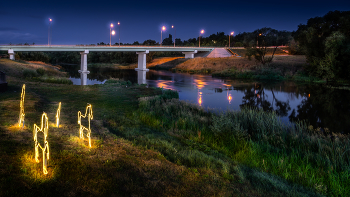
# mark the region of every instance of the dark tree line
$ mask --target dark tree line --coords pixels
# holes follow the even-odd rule
[[[350,35],[350,11],[332,11],[321,17],[310,18],[307,22],[307,24],[300,24],[297,31],[293,33],[294,39],[298,42],[299,50],[303,51],[306,55],[308,63],[305,68],[307,72],[311,75],[329,80],[342,79],[349,80],[350,78]]]

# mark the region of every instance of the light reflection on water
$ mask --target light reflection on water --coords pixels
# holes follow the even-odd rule
[[[85,85],[92,85],[99,84],[103,84],[107,81],[106,79],[101,81],[96,79],[87,79],[87,84]],[[81,85],[81,79],[79,78],[70,77],[69,79],[73,82],[73,85]]]
[[[155,87],[175,90],[179,92],[179,99],[195,103],[205,108],[214,108],[224,110],[228,109],[239,110],[243,107],[247,106],[260,108],[266,111],[273,111],[280,116],[282,121],[287,122],[293,122],[299,120],[306,120],[315,127],[326,127],[331,129],[331,131],[350,133],[350,103],[347,98],[350,98],[350,91],[333,89],[327,88],[321,85],[298,85],[293,82],[276,82],[272,83],[236,80],[229,80],[214,78],[208,75],[194,75],[179,73],[174,73],[167,71],[155,71],[151,70],[146,73],[138,73],[134,70],[112,70],[98,75],[99,80],[104,80],[109,77],[118,78],[129,80],[133,83],[146,83],[150,87]],[[88,75],[93,78],[93,73]],[[94,80],[91,84],[97,83]],[[79,85],[80,79],[77,80]]]

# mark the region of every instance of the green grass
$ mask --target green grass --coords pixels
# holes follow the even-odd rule
[[[258,143],[259,139],[249,131],[262,127],[266,129],[260,133],[276,137],[276,133],[268,133],[270,127],[263,126],[278,124],[273,118],[262,113],[249,112],[232,117],[228,115],[219,116],[214,113],[205,111],[194,104],[179,101],[177,92],[155,88],[148,88],[143,85],[133,85],[129,82],[113,79],[108,80],[104,85],[78,86],[40,82],[30,79],[24,79],[10,73],[8,91],[0,95],[0,196],[177,196],[321,196],[313,191],[324,192],[322,185],[310,186],[311,190],[292,183],[289,177],[280,176],[278,172],[274,172],[273,158],[280,159],[280,153],[291,155],[288,148],[286,153],[275,151],[281,149],[276,143],[265,147],[265,141]],[[42,112],[47,112],[50,124],[48,141],[50,146],[49,175],[42,175],[42,162],[36,163],[33,159],[34,154],[32,130],[34,124],[40,124]],[[77,112],[85,110],[87,103],[92,104],[94,118],[91,123],[92,133],[92,148],[87,148],[87,139],[82,140],[78,138]],[[25,111],[25,126],[22,130],[16,126],[18,120],[20,93],[23,82],[26,84]],[[60,128],[55,128],[55,116],[59,101],[62,102]],[[300,150],[309,149],[313,155],[316,150],[296,143]],[[333,195],[335,186],[328,186],[326,181],[327,193]],[[266,158],[266,173],[260,165],[260,160]],[[342,161],[336,153],[330,160]],[[347,184],[345,176],[337,178]],[[338,169],[342,164],[333,165],[334,171]],[[296,139],[303,141],[306,134]],[[259,125],[249,124],[250,120]],[[230,120],[232,124],[226,124],[226,120]],[[341,193],[344,185],[339,185]],[[313,157],[304,156],[312,161]],[[311,169],[317,164],[311,163]],[[312,172],[308,167],[306,172]],[[241,120],[242,124],[236,122]]]
[[[145,99],[140,105],[142,112],[140,115],[142,120],[151,127],[161,128],[165,131],[183,140],[191,140],[197,143],[200,143],[202,147],[208,147],[238,162],[246,165],[278,176],[292,182],[306,186],[320,193],[332,196],[349,196],[349,179],[350,173],[349,168],[350,158],[348,137],[337,134],[332,134],[326,131],[326,135],[322,134],[320,130],[309,127],[302,123],[291,125],[285,125],[277,118],[276,114],[263,112],[250,109],[246,109],[239,112],[229,111],[220,114],[206,112],[195,106],[176,100],[163,101],[158,99]],[[329,135],[333,135],[332,139]],[[221,170],[225,170],[222,166]]]
[[[273,80],[277,81],[286,79],[282,76],[281,72],[267,68],[262,68],[258,70],[253,71],[249,70],[237,70],[233,68],[233,69],[226,70],[212,74],[212,76],[217,77],[226,77],[234,79],[245,79],[264,80]]]

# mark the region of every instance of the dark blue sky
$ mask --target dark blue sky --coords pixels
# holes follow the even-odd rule
[[[250,32],[263,27],[269,27],[279,30],[286,30],[290,31],[297,30],[297,26],[301,23],[305,24],[310,17],[322,16],[333,10],[350,11],[350,1],[339,0],[327,1],[323,0],[315,1],[306,0],[282,1],[261,1],[251,0],[243,1],[221,0],[203,1],[179,0],[169,1],[159,0],[141,1],[137,0],[113,1],[98,0],[92,1],[84,0],[56,0],[52,1],[46,0],[29,1],[25,0],[9,1],[5,0],[0,3],[0,44],[17,43],[26,43],[47,44],[49,18],[53,18],[52,29],[52,44],[95,44],[99,42],[109,43],[109,23],[117,24],[120,20],[120,35],[122,43],[132,43],[136,41],[142,42],[149,39],[160,41],[160,32],[163,25],[168,28],[163,34],[163,39],[170,34],[175,35],[171,25],[176,26],[176,37],[185,40],[198,36],[201,29],[205,30],[204,36],[208,36],[217,32],[224,32],[228,35],[232,30],[236,34],[240,32]],[[118,42],[118,34],[112,37],[112,43]],[[119,28],[114,28],[117,33]]]

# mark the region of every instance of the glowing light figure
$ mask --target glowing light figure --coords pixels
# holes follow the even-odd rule
[[[61,106],[61,102],[59,102],[59,106],[57,110],[56,117],[56,125],[58,129],[59,127],[59,122],[60,114]]]
[[[82,115],[82,114],[79,110],[78,115],[78,123],[80,126],[79,132],[80,136],[80,138],[84,140],[84,130],[88,131],[87,132],[86,136],[88,137],[89,141],[89,147],[91,147],[91,133],[90,122],[93,118],[92,104],[88,104],[86,108],[86,110],[85,115]],[[86,118],[87,116],[88,120],[88,128],[82,125],[81,122],[81,117]]]
[[[24,125],[24,119],[25,115],[24,110],[24,106],[25,90],[25,84],[23,84],[22,88],[21,99],[20,104],[20,108],[19,121],[18,126],[21,127],[21,124],[23,129]]]
[[[42,151],[43,157],[43,172],[44,174],[48,174],[47,167],[47,160],[49,160],[49,144],[47,140],[49,124],[47,114],[44,112],[43,112],[41,121],[41,125],[40,129],[35,123],[33,133],[35,145],[35,160],[38,164],[39,162],[39,158],[38,160],[39,154],[39,147]],[[44,146],[40,146],[42,145],[38,142],[38,138],[37,136],[38,132],[43,132],[44,136]]]

